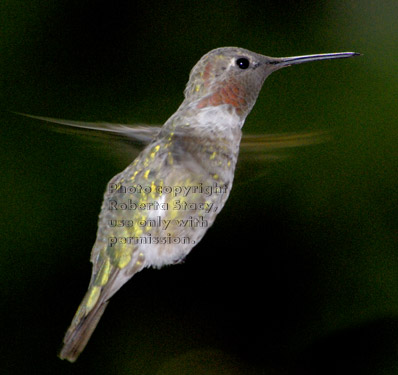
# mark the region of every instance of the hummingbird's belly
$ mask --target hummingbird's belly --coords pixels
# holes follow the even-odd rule
[[[150,212],[148,216],[148,220],[152,220],[156,227],[149,231],[146,235],[156,242],[151,246],[146,246],[144,251],[148,262],[151,266],[160,267],[166,264],[174,263],[183,259],[190,251],[202,238],[210,227],[214,222],[217,215],[222,209],[229,194],[228,189],[214,185],[204,185],[201,183],[198,185],[185,186],[190,190],[195,190],[198,192],[193,192],[182,195],[178,195],[168,200],[164,198],[167,205],[168,209],[161,212],[157,211]],[[206,191],[212,191],[211,195],[203,192]]]
[[[133,266],[135,258],[139,255],[145,259],[144,266],[149,267],[159,267],[181,261],[201,239],[212,224],[227,200],[232,182],[230,178],[226,181],[221,181],[219,176],[212,172],[193,173],[191,163],[186,163],[167,168],[164,164],[159,168],[149,168],[137,174],[137,168],[127,169],[110,182],[109,187],[115,189],[106,194],[100,218],[98,237],[102,239],[101,243],[106,246],[106,251],[113,265],[121,268]],[[119,261],[125,258],[129,261]]]

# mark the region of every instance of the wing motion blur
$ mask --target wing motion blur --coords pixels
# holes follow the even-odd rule
[[[111,148],[117,152],[117,143],[124,145],[120,149],[120,154],[122,154],[124,149],[133,151],[150,143],[159,133],[161,129],[160,125],[133,124],[129,125],[123,124],[100,122],[91,122],[77,121],[32,115],[18,112],[13,113],[37,120],[44,121],[52,125],[51,129],[58,132],[85,136],[96,137],[104,141],[109,145],[109,142],[113,142],[115,146]],[[331,139],[330,133],[326,131],[306,131],[302,132],[279,133],[265,134],[243,134],[240,149],[240,161],[244,161],[253,158],[258,161],[278,159],[285,157],[289,149],[323,143]],[[129,157],[127,161],[131,161],[131,153],[128,151]]]

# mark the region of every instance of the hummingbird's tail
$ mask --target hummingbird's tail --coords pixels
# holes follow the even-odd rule
[[[109,301],[105,300],[100,297],[90,309],[90,300],[93,294],[91,289],[89,289],[74,317],[71,324],[66,333],[63,342],[63,346],[59,354],[60,359],[65,359],[71,362],[75,362],[79,355],[84,349],[99,321]]]

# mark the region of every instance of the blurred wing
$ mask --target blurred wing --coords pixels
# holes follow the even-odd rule
[[[118,124],[102,122],[90,122],[76,121],[54,118],[30,115],[22,113],[14,112],[16,114],[31,118],[38,120],[45,121],[52,124],[60,125],[62,126],[53,126],[52,130],[64,133],[69,133],[96,136],[107,137],[109,138],[113,136],[127,141],[139,143],[146,145],[154,138],[157,136],[161,128],[160,126],[153,126],[137,124],[133,125]]]
[[[240,150],[241,160],[250,157],[258,160],[273,159],[286,156],[286,151],[290,149],[305,146],[313,145],[325,142],[331,139],[330,133],[323,131],[314,131],[310,132],[284,133],[252,135],[244,135],[242,139]]]
[[[154,126],[142,124],[135,124],[131,125],[99,122],[91,122],[75,121],[31,115],[22,113],[16,113],[26,117],[47,122],[53,124],[52,129],[59,132],[98,137],[102,142],[120,157],[122,157],[124,165],[129,164],[136,155],[138,150],[152,141],[160,132],[162,126]],[[239,163],[263,163],[266,161],[278,160],[289,156],[288,151],[300,147],[319,144],[328,141],[332,138],[330,133],[326,131],[314,131],[310,132],[283,133],[252,135],[244,134],[241,142],[240,149]]]
[[[252,135],[244,135],[241,142],[240,153],[237,166],[235,173],[236,180],[236,184],[241,184],[252,183],[258,179],[262,179],[269,172],[269,168],[273,165],[272,162],[280,161],[291,157],[297,154],[297,149],[306,146],[312,146],[326,142],[332,139],[331,133],[324,131],[314,131],[310,132],[283,133]]]

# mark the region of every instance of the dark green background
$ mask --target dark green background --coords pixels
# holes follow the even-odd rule
[[[398,368],[397,172],[398,6],[396,1],[287,1],[157,2],[134,5],[129,1],[0,1],[1,136],[0,140],[2,205],[0,269],[1,295],[0,374],[249,374],[397,374]],[[281,56],[353,50],[364,54],[361,58],[308,64],[279,71],[268,79],[243,131],[250,133],[333,130],[334,141],[289,153],[293,157],[270,164],[257,159],[239,164],[236,182],[227,205],[201,243],[190,254],[183,265],[141,272],[115,295],[84,353],[74,365],[59,360],[56,355],[65,331],[87,287],[91,270],[88,256],[95,239],[97,217],[107,181],[126,166],[111,144],[92,142],[87,138],[50,131],[48,125],[8,113],[12,111],[79,120],[139,123],[162,123],[178,108],[190,68],[208,50],[232,44],[268,55]]]

